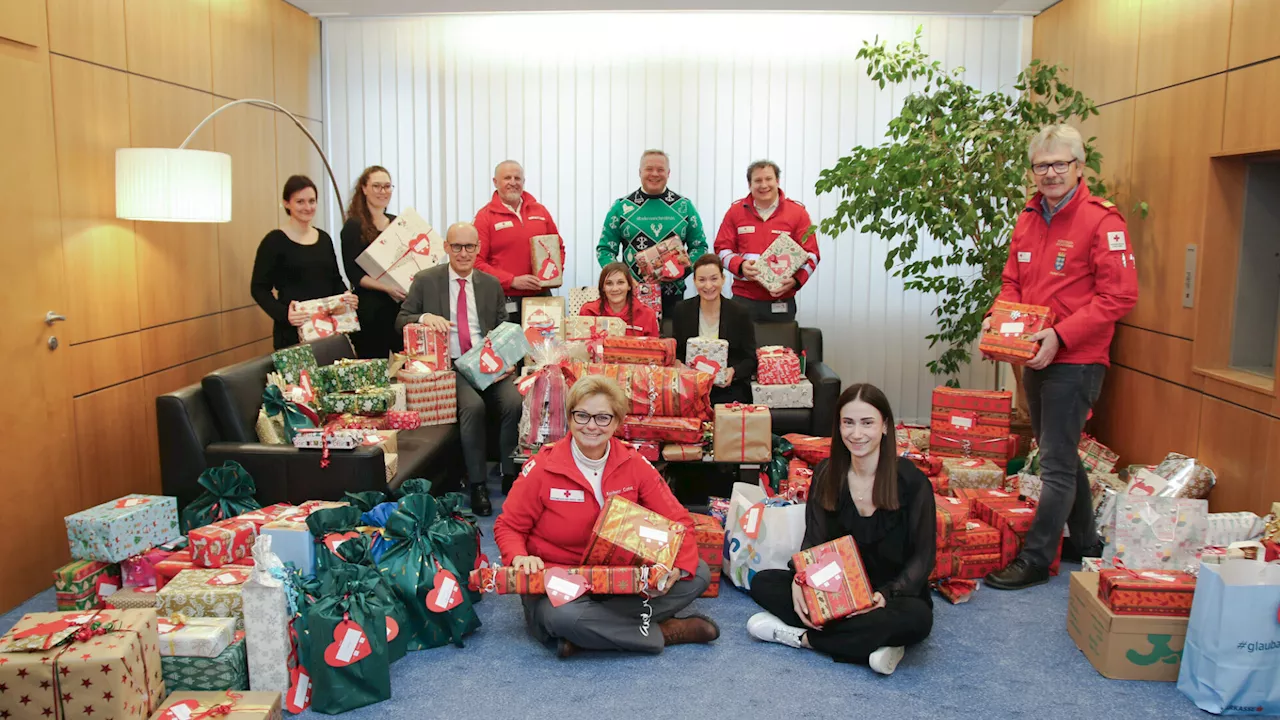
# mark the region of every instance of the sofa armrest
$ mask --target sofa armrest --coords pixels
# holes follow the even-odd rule
[[[838,410],[837,404],[842,388],[841,379],[826,363],[809,360],[806,369],[806,376],[813,386],[814,399],[810,435],[830,437]]]
[[[271,445],[256,443],[217,442],[209,445],[205,450],[208,467],[217,467],[227,460],[234,460],[242,465],[256,481],[258,491],[256,497],[263,506],[281,502],[297,504],[310,500],[341,500],[344,493],[370,490],[387,491],[385,461],[381,447],[361,447],[354,450],[334,450],[330,452],[328,467],[320,467],[322,451],[296,448],[291,445]]]
[[[809,362],[824,362],[823,334],[821,329],[809,327],[800,327],[801,347],[805,354]]]

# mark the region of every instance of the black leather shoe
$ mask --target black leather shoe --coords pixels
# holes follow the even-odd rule
[[[501,483],[502,492],[505,495],[509,494],[517,477],[514,473],[510,475],[503,475]]]
[[[1021,558],[1017,558],[1002,570],[988,574],[984,579],[985,584],[996,589],[1007,590],[1017,590],[1047,583],[1049,578],[1048,568],[1040,568]]]
[[[471,509],[474,514],[480,516],[490,516],[492,513],[492,506],[486,485],[481,484],[472,486],[471,491]]]

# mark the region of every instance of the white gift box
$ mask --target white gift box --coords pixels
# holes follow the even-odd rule
[[[725,383],[729,371],[728,360],[728,340],[700,337],[689,337],[686,347],[685,362],[690,368],[700,371],[706,371],[706,367],[700,367],[702,358],[718,365],[715,382],[719,384]],[[757,404],[768,404],[762,402],[757,400]],[[810,399],[810,408],[812,404]]]
[[[231,644],[235,631],[236,619],[228,617],[197,617],[184,619],[180,625],[178,618],[160,618],[158,622],[158,634],[159,652],[160,656],[215,658]]]
[[[753,403],[767,406],[774,409],[813,408],[813,387],[810,381],[803,378],[799,383],[780,385],[764,385],[755,381],[751,382],[752,387]]]
[[[1206,539],[1206,545],[1216,547],[1227,547],[1233,543],[1261,539],[1265,525],[1263,519],[1251,512],[1233,512],[1231,513],[1212,513],[1208,515],[1208,533]]]
[[[290,618],[285,588],[282,582],[262,571],[255,564],[255,572],[243,586],[242,595],[250,688],[254,691],[266,691],[287,692],[291,684],[289,662],[292,646],[289,631]],[[255,553],[255,562],[265,568],[278,562],[268,539],[266,552]]]
[[[445,239],[412,208],[405,208],[401,213],[356,259],[357,264],[376,280],[389,282],[407,294],[414,276],[421,271],[449,261],[444,248]]]
[[[570,289],[568,295],[568,314],[571,316],[576,316],[580,314],[581,308],[589,302],[593,302],[599,299],[599,292],[597,286],[579,286]]]
[[[307,428],[298,430],[293,439],[293,445],[298,448],[309,449],[322,449],[327,445],[330,450],[353,450],[363,442],[364,430],[342,429],[327,430],[323,428]]]
[[[403,383],[395,382],[389,385],[390,389],[395,393],[395,399],[391,407],[392,411],[407,411],[407,397],[406,388]]]

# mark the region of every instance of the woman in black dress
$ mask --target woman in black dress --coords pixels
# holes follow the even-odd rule
[[[680,301],[672,310],[673,330],[678,354],[684,357],[689,337],[700,337],[725,340],[728,344],[728,376],[723,384],[718,384],[711,390],[711,402],[716,404],[737,402],[748,403],[752,402],[751,379],[757,368],[756,342],[754,324],[749,313],[738,303],[722,296],[725,277],[721,259],[713,253],[706,253],[698,258],[692,269],[697,296]]]
[[[339,273],[332,239],[327,233],[310,225],[316,212],[317,196],[316,184],[306,176],[294,175],[286,181],[282,195],[283,206],[289,218],[284,227],[270,231],[262,240],[257,251],[251,278],[251,296],[274,321],[274,348],[279,349],[299,343],[298,329],[308,318],[307,313],[296,309],[295,301],[305,301],[342,294],[349,307],[357,308],[358,299],[348,292]]]
[[[355,260],[396,217],[386,212],[391,198],[393,187],[389,171],[377,165],[366,168],[360,175],[353,190],[347,215],[348,219],[340,233],[344,266],[355,293],[360,299],[358,314],[361,330],[352,337],[358,357],[370,359],[385,358],[393,351],[399,352],[403,346],[402,335],[395,330],[395,320],[405,295],[392,283],[369,276]]]
[[[867,664],[878,673],[891,674],[904,655],[904,646],[924,641],[932,629],[932,603],[928,578],[936,561],[935,506],[930,482],[911,463],[897,461],[893,414],[884,393],[870,384],[856,384],[842,392],[829,459],[817,465],[806,511],[806,529],[802,550],[851,534],[857,545],[873,592],[874,606],[860,613],[817,627],[810,619],[794,570],[764,570],[753,577],[749,594],[766,611],[750,617],[747,630],[754,638],[822,652],[841,662]]]

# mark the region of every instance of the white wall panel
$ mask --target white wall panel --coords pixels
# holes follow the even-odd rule
[[[711,241],[729,204],[746,194],[745,165],[767,156],[782,165],[784,191],[805,204],[816,222],[834,209],[836,198],[814,194],[818,173],[855,145],[879,143],[909,88],[877,88],[854,57],[862,42],[879,36],[897,44],[923,25],[925,48],[949,68],[964,67],[966,80],[986,90],[1010,89],[1021,63],[1029,25],[1018,18],[798,13],[566,13],[420,16],[404,18],[323,20],[331,156],[345,194],[365,165],[388,166],[396,186],[392,211],[411,206],[439,227],[470,218],[492,195],[492,167],[505,158],[519,159],[526,168],[526,189],[552,210],[568,245],[567,284],[594,284],[598,269],[593,249],[610,202],[636,188],[639,152],[648,147],[664,148],[672,157],[672,188],[694,200]],[[930,390],[936,383],[923,364],[936,354],[922,338],[933,329],[933,298],[902,290],[902,282],[883,271],[887,242],[857,233],[821,238],[822,265],[798,298],[801,324],[824,328],[827,360],[846,382],[868,381],[883,387],[904,419],[927,417]],[[966,386],[989,387],[995,382],[991,365],[978,363],[959,378]],[[920,253],[930,255],[937,246],[924,241]]]

